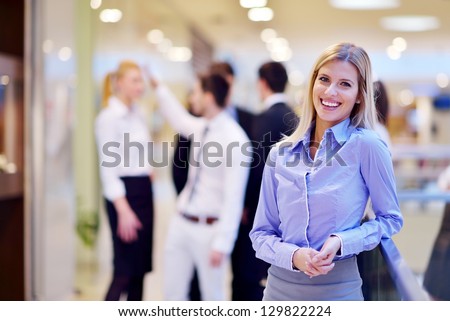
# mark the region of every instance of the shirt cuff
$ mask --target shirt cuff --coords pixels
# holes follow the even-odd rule
[[[275,265],[279,266],[291,271],[298,271],[293,269],[293,257],[294,253],[300,248],[297,245],[288,243],[281,243],[279,249],[277,257],[277,261]]]
[[[299,250],[300,249],[299,247],[297,248],[292,252],[291,257],[291,271],[298,272],[302,272],[299,269],[294,266],[294,264],[293,260],[295,252]]]
[[[109,186],[106,186],[104,189],[104,195],[106,199],[112,202],[118,198],[127,196],[126,195],[126,191],[124,185],[125,184],[119,184],[115,185],[113,184]]]
[[[336,254],[336,258],[337,257],[339,258],[343,256],[344,250],[344,244],[342,239],[341,236],[340,236],[336,234],[332,234],[329,236],[334,236],[339,238],[340,242],[340,248],[337,253],[341,253],[340,254]]]

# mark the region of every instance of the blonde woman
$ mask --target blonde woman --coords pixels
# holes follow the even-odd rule
[[[150,272],[152,268],[153,208],[152,186],[150,177],[152,170],[148,161],[148,147],[150,140],[149,131],[144,117],[135,102],[142,96],[144,89],[144,82],[140,67],[132,61],[122,61],[118,66],[117,70],[107,75],[104,83],[103,108],[97,117],[95,125],[95,131],[99,155],[101,181],[112,235],[114,256],[113,263],[113,278],[104,300],[119,300],[122,294],[127,295],[127,300],[141,300],[143,292],[143,282],[145,273]]]
[[[328,48],[320,55],[312,71],[299,125],[293,134],[271,149],[264,171],[260,197],[253,228],[250,235],[257,257],[271,264],[263,300],[363,300],[361,288],[362,282],[357,266],[356,254],[374,248],[382,238],[389,238],[401,229],[403,222],[398,203],[391,157],[386,145],[373,130],[376,119],[370,59],[364,49],[348,43],[339,43]],[[372,201],[376,218],[360,225],[369,195]]]

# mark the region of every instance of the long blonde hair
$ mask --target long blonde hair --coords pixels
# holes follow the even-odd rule
[[[104,108],[108,106],[109,97],[116,93],[115,82],[122,77],[125,73],[131,69],[140,69],[139,65],[133,61],[129,60],[125,60],[120,62],[118,66],[117,70],[108,73],[105,77],[103,82],[102,101],[102,107]]]
[[[361,102],[355,104],[351,113],[350,118],[352,125],[357,127],[373,129],[376,122],[376,110],[374,100],[374,94],[370,59],[365,50],[350,43],[338,43],[327,48],[318,58],[311,72],[306,96],[303,102],[299,123],[297,128],[291,135],[286,137],[283,142],[295,143],[304,136],[307,131],[316,117],[316,113],[313,102],[313,89],[316,78],[321,67],[327,63],[334,60],[349,62],[355,66],[358,71],[358,97]]]

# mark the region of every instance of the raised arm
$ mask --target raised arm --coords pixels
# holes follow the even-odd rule
[[[201,117],[196,117],[190,114],[169,89],[164,85],[159,82],[156,78],[151,75],[148,75],[149,81],[155,92],[160,111],[163,116],[177,132],[186,137],[190,136],[191,134],[198,135],[203,129],[205,125],[205,120]]]

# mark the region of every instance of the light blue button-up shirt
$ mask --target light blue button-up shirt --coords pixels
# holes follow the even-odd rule
[[[304,247],[319,250],[330,235],[337,235],[341,240],[341,254],[334,259],[340,260],[377,246],[382,238],[388,238],[399,231],[404,223],[399,207],[392,162],[389,150],[385,144],[374,131],[352,126],[348,118],[340,123],[326,130],[314,160],[310,157],[309,148],[311,128],[303,138],[295,144],[283,144],[273,147],[266,162],[258,206],[253,227],[250,235],[257,257],[271,264],[292,270],[292,256],[296,249]],[[376,218],[361,224],[369,195]]]

